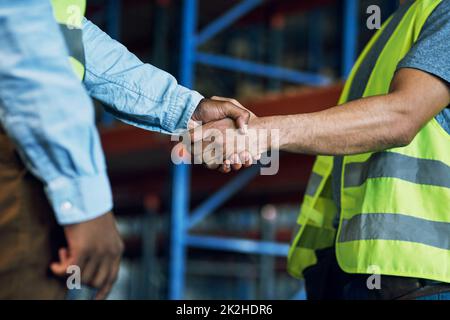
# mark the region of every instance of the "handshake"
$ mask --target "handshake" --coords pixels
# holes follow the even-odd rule
[[[172,141],[179,142],[172,151],[172,161],[176,164],[204,164],[207,168],[225,173],[260,163],[262,175],[272,175],[277,173],[279,165],[278,161],[279,157],[278,148],[279,134],[278,130],[264,127],[264,118],[260,118],[244,107],[237,100],[221,97],[213,97],[209,99],[203,99],[194,112],[188,126],[189,130],[172,136]]]

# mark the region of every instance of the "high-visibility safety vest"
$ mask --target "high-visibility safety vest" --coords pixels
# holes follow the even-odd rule
[[[85,63],[84,48],[82,40],[82,22],[86,8],[86,0],[51,0],[54,16],[60,27],[60,29],[64,37],[69,53],[69,59],[74,71],[80,80],[84,79],[85,67]]]
[[[319,156],[315,162],[297,222],[299,229],[293,241],[288,258],[288,270],[294,277],[302,277],[303,270],[317,262],[314,250],[335,246],[337,259],[340,267],[344,272],[365,274],[374,273],[419,278],[450,282],[450,135],[433,118],[420,131],[408,146],[376,152],[340,157]],[[343,91],[339,104],[365,97],[387,94],[397,66],[416,41],[426,20],[442,0],[418,0],[406,2],[394,15],[390,17],[365,48],[355,65]],[[332,198],[332,184],[339,187],[340,195],[338,200]],[[333,221],[339,209],[339,226],[336,234]]]

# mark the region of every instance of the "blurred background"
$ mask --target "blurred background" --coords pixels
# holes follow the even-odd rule
[[[172,166],[170,159],[172,144],[169,137],[148,132],[118,123],[97,104],[98,122],[107,159],[115,200],[115,213],[127,247],[119,279],[109,299],[305,299],[303,284],[286,273],[286,257],[289,243],[296,227],[296,218],[314,158],[309,156],[281,154],[279,173],[273,176],[261,176],[257,167],[226,175],[210,171],[200,166]],[[87,16],[111,36],[120,41],[141,59],[173,74],[184,85],[195,89],[206,96],[218,95],[236,98],[259,116],[311,112],[336,105],[343,83],[360,51],[376,30],[366,29],[367,7],[374,4],[380,6],[383,22],[395,9],[398,1],[388,0],[271,0],[89,0]]]

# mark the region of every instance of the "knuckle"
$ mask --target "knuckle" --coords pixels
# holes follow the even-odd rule
[[[94,288],[98,288],[97,289],[102,287],[102,283],[98,280],[93,280],[91,284]]]
[[[98,256],[103,256],[107,255],[108,251],[108,247],[103,244],[98,244],[100,245],[93,246],[90,250],[90,254]]]
[[[90,255],[93,249],[89,246],[82,245],[76,248],[76,252],[78,252],[78,255],[80,258],[83,257]]]
[[[115,258],[121,256],[120,251],[118,247],[111,247],[113,248],[109,248],[105,253],[106,256],[111,258]]]
[[[108,255],[112,257],[118,257],[122,256],[123,253],[125,248],[124,249],[124,244],[122,240],[119,240],[115,245],[111,246],[108,250]]]
[[[109,281],[112,286],[118,279],[118,271],[116,272],[112,275],[111,276],[110,280]]]
[[[86,253],[87,253],[88,256],[94,255],[95,256],[102,255],[103,253],[103,251],[101,247],[97,246],[93,246],[89,248]]]
[[[99,256],[112,257],[117,258],[115,257],[119,257],[123,254],[124,250],[124,244],[121,238],[116,241],[102,244],[103,245],[96,246],[91,249],[91,254],[95,254]]]

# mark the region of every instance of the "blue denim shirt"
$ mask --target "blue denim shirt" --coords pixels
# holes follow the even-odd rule
[[[170,74],[142,62],[122,45],[108,36],[88,20],[84,20],[83,32],[86,60],[86,74],[83,87],[69,65],[67,48],[52,13],[50,1],[34,0],[8,1],[0,0],[0,123],[16,145],[28,169],[44,183],[46,193],[60,224],[80,223],[97,217],[112,209],[111,188],[106,174],[104,157],[94,119],[93,105],[89,95],[96,98],[108,105],[108,110],[122,121],[148,130],[170,133],[178,129],[185,129],[192,114],[202,97],[199,93],[180,86]]]

